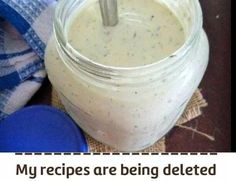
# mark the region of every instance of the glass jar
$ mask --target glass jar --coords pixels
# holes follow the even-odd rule
[[[201,8],[198,0],[158,0],[165,5],[179,18],[186,33],[186,40],[183,46],[177,51],[162,60],[155,63],[143,66],[126,68],[106,66],[89,59],[82,55],[73,48],[68,41],[66,35],[67,21],[73,11],[83,6],[85,1],[83,0],[61,0],[58,4],[55,15],[54,28],[54,33],[47,47],[45,60],[47,72],[50,80],[57,91],[67,111],[70,115],[84,131],[97,140],[111,146],[120,151],[136,151],[144,149],[150,146],[165,135],[176,123],[185,109],[194,92],[199,85],[207,68],[209,55],[209,46],[207,37],[202,27],[203,21]]]

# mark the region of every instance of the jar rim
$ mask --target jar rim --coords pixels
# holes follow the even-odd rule
[[[90,59],[82,54],[71,46],[69,42],[65,42],[66,40],[65,35],[61,32],[57,33],[56,27],[58,27],[58,22],[56,21],[55,20],[61,17],[60,15],[61,11],[60,7],[68,1],[64,0],[62,0],[60,1],[59,1],[55,11],[54,25],[54,32],[56,39],[57,42],[63,50],[67,50],[68,48],[69,47],[72,52],[76,55],[76,60],[74,59],[77,64],[79,60],[80,61],[83,61],[83,65],[102,69],[103,71],[104,72],[115,71],[119,72],[120,71],[124,72],[139,71],[145,70],[150,68],[151,67],[157,67],[164,62],[171,61],[175,59],[176,55],[184,56],[188,51],[191,46],[198,35],[203,25],[202,15],[202,11],[199,0],[195,0],[193,1],[194,5],[194,12],[196,15],[193,19],[192,24],[191,31],[187,37],[183,45],[178,49],[167,57],[164,58],[156,62],[151,63],[146,65],[135,66],[131,67],[122,67],[106,65],[97,62]],[[65,41],[62,44],[58,39],[62,39]],[[68,51],[67,51],[67,55],[68,55]]]

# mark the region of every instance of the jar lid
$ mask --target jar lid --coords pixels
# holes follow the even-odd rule
[[[33,107],[28,107],[14,113],[2,121],[0,121],[0,152],[88,152],[88,145],[86,141],[85,137],[82,131],[67,114],[55,108],[47,106],[31,106]]]

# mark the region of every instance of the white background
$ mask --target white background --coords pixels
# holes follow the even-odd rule
[[[7,181],[24,181],[31,180],[48,181],[46,180],[54,181],[52,180],[60,181],[69,180],[76,181],[80,180],[85,181],[89,180],[98,181],[129,181],[133,180],[138,181],[160,180],[169,181],[212,181],[219,181],[236,181],[236,169],[235,165],[236,161],[236,154],[230,153],[225,154],[211,155],[149,155],[135,155],[137,156],[129,155],[130,156],[124,155],[117,156],[107,155],[108,156],[102,155],[80,155],[82,156],[74,155],[63,155],[59,156],[53,155],[49,156],[45,155],[34,156],[36,155],[23,155],[21,156],[13,154],[0,154],[0,180]],[[195,166],[196,164],[199,166],[205,166],[209,167],[216,163],[216,176],[166,176],[162,174],[163,167],[167,166],[168,164],[172,164],[172,166],[179,166],[180,164],[184,164],[184,166]],[[78,176],[76,175],[72,176],[68,179],[66,179],[66,176],[50,176],[46,175],[42,176],[38,174],[41,166],[55,166],[62,166],[62,162],[67,166],[78,167],[82,167],[89,166],[91,172],[90,176]],[[152,175],[138,176],[120,176],[120,165],[123,164],[127,166],[133,166],[137,167],[140,162],[142,166],[157,167],[159,168],[159,177],[156,179],[151,179]],[[16,164],[26,164],[29,166],[37,166],[38,171],[36,179],[29,179],[29,175],[16,175]],[[108,175],[104,176],[95,176],[93,173],[93,168],[97,166],[110,166],[108,167],[117,166],[117,175],[115,176]]]

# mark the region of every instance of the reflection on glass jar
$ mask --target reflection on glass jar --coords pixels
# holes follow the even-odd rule
[[[116,27],[110,28],[103,27],[97,0],[61,0],[57,7],[54,25],[54,34],[48,44],[45,60],[49,78],[60,97],[67,111],[83,130],[96,139],[121,151],[138,151],[150,146],[166,134],[174,125],[183,112],[188,102],[202,79],[208,65],[209,47],[207,38],[202,26],[202,12],[198,0],[171,0],[167,1],[161,0],[118,0],[120,21]]]

